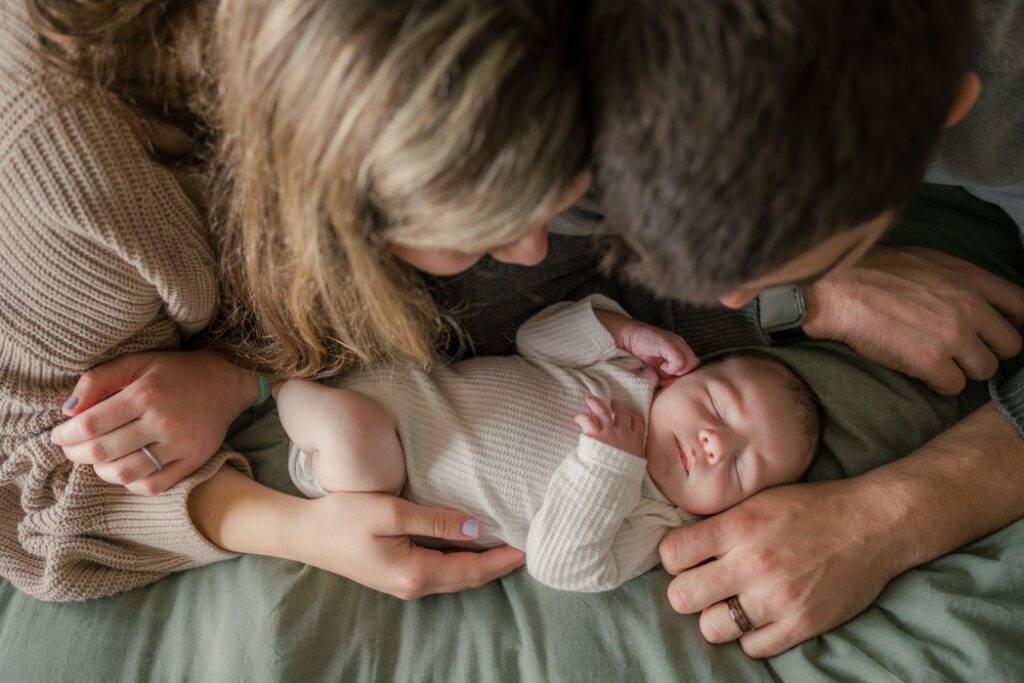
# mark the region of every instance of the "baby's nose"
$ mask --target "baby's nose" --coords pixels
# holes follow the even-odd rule
[[[727,440],[724,435],[715,430],[702,430],[699,435],[701,444],[708,462],[711,464],[715,464],[722,460],[727,454],[728,445]]]

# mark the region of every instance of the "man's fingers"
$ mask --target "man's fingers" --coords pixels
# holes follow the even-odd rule
[[[727,603],[723,601],[715,603],[702,612],[699,622],[701,632],[705,639],[712,643],[717,644],[734,641],[743,635],[742,631],[732,618]],[[740,599],[740,605],[748,619],[755,628],[762,625],[766,621],[751,608],[756,606],[749,600]]]
[[[760,627],[751,632],[740,637],[739,643],[744,652],[752,658],[759,659],[779,654],[811,637],[813,633],[796,632],[792,625],[783,620],[779,620]]]
[[[945,357],[936,352],[936,357],[932,362],[925,364],[923,368],[912,368],[908,370],[907,374],[923,379],[930,388],[937,393],[950,396],[958,394],[965,388],[967,379],[959,365],[951,358]]]
[[[998,359],[991,349],[978,337],[974,337],[957,350],[954,360],[968,380],[980,381],[990,379],[998,369],[999,363]]]
[[[97,404],[106,397],[114,394],[133,382],[138,375],[151,359],[150,354],[134,354],[124,356],[91,369],[82,375],[63,407],[64,413],[70,416],[79,414]]]
[[[670,584],[667,591],[670,604],[675,611],[684,614],[694,614],[702,611],[716,603],[720,602],[737,593],[739,589],[738,582],[731,576],[731,571],[723,561],[717,560],[685,571],[674,578]]]
[[[125,395],[117,395],[82,412],[53,429],[51,436],[53,442],[62,446],[69,446],[104,435],[137,419],[140,415],[138,408]]]
[[[970,279],[981,293],[992,305],[996,309],[1016,327],[1024,326],[1024,289],[1015,284],[977,266],[970,264],[971,268],[966,269],[966,277]],[[945,259],[959,260],[954,257],[944,254],[939,255]],[[960,262],[960,271],[964,271],[963,262]]]
[[[727,513],[674,529],[665,535],[659,544],[659,554],[663,565],[670,574],[678,574],[684,570],[698,565],[723,553],[727,550],[720,535],[721,521]]]
[[[507,574],[525,564],[525,553],[508,545],[479,552],[470,551],[442,552],[414,546],[413,553],[415,560],[413,564],[418,567],[425,581],[419,595],[454,592],[469,588],[476,588]]]
[[[977,325],[978,335],[999,359],[1004,360],[1015,357],[1022,349],[1022,337],[1020,331],[1005,317],[999,312],[989,308],[987,315],[983,314]]]

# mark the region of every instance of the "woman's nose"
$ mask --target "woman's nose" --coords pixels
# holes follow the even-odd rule
[[[546,223],[540,227],[532,230],[517,241],[511,244],[492,251],[491,255],[498,261],[526,266],[534,266],[543,261],[548,252],[548,227]]]
[[[699,438],[702,448],[709,464],[716,464],[729,455],[728,441],[725,435],[716,430],[707,429],[700,431]]]

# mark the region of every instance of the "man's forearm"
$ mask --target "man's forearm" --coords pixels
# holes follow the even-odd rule
[[[931,560],[1024,517],[1024,440],[992,404],[988,403],[905,458],[862,475],[859,482],[870,494],[890,529],[884,533],[894,535],[899,542],[891,547],[897,573]]]

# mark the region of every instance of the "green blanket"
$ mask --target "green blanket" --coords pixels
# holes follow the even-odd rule
[[[1010,681],[1024,676],[1024,524],[1019,522],[954,553],[897,577],[866,612],[836,629],[766,662],[750,661],[736,645],[710,646],[699,635],[696,617],[675,615],[664,596],[670,577],[658,568],[610,593],[564,594],[542,587],[522,571],[479,589],[404,603],[316,569],[275,559],[244,557],[165,579],[154,585],[110,598],[75,604],[41,604],[0,581],[0,681],[102,681],[507,680],[552,681],[941,680]],[[823,448],[809,476],[814,480],[855,474],[903,455],[986,399],[984,386],[973,385],[959,398],[939,398],[915,382],[862,360],[838,344],[814,343],[775,350],[807,379],[828,408]],[[1024,264],[1016,234],[1000,215],[954,191],[934,191],[912,206],[892,240],[936,245],[990,265],[1002,261]],[[285,439],[272,410],[240,427],[231,442],[250,456],[258,479],[293,493],[285,468]],[[1002,267],[1000,273],[1020,280],[1022,273]]]

